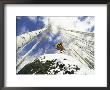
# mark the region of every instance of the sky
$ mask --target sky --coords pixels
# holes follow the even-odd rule
[[[43,28],[44,26],[43,20],[42,22],[43,17],[37,16],[36,17],[30,16],[31,17],[23,16],[17,16],[16,19],[16,33],[18,37],[19,35],[27,32],[33,31],[37,29]]]
[[[38,30],[44,28],[47,24],[48,26],[48,18],[52,24],[53,31],[51,32],[53,33],[49,33],[45,32],[45,34],[49,37],[47,38],[43,36],[45,35],[41,34],[40,33],[38,37],[42,37],[42,40],[36,47],[29,55],[30,56],[37,55],[41,55],[45,53],[49,54],[50,53],[55,53],[57,51],[54,45],[59,42],[60,42],[57,38],[59,35],[58,31],[57,33],[57,28],[59,25],[64,28],[67,29],[73,29],[86,32],[94,32],[95,27],[94,26],[94,17],[92,16],[86,16],[64,17],[52,17],[36,16],[17,16],[16,19],[16,36],[18,36],[22,34],[36,30]],[[17,59],[21,58],[24,55],[30,50],[35,43],[37,43],[37,39],[35,37],[35,39],[25,46],[26,47],[22,49],[17,55]]]

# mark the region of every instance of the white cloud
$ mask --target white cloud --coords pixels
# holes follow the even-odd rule
[[[93,26],[94,26],[94,17],[89,16],[91,17],[87,17],[87,19],[85,21],[81,22],[78,18],[77,16],[72,16],[74,17],[45,17],[44,21],[45,25],[49,25],[47,24],[50,23],[52,24],[52,30],[53,28],[52,33],[56,34],[58,31],[57,27],[60,26],[62,28],[69,30],[85,31],[87,31],[87,29]],[[89,21],[89,25],[88,23]]]
[[[38,22],[37,21],[37,16],[28,16],[28,19],[34,23]]]
[[[94,17],[86,17],[88,18],[84,21],[83,22],[79,21],[78,22],[77,24],[76,22],[76,28],[75,29],[79,31],[87,31],[87,30],[95,25],[95,22]]]
[[[25,26],[21,27],[20,32],[20,34],[23,34],[29,32],[29,29],[24,25]]]
[[[15,17],[18,19],[21,19],[21,17],[19,16]]]

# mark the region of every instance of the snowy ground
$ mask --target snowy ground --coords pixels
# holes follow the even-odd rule
[[[83,64],[78,60],[74,57],[66,55],[67,54],[46,54],[39,57],[39,58],[41,61],[44,60],[42,61],[49,60],[57,59],[59,63],[59,61],[64,64],[65,64],[65,65],[67,68],[69,64],[71,68],[72,65],[79,65],[77,66],[81,69],[77,72],[76,73],[76,74],[80,74],[84,75],[93,74],[94,72],[94,70],[90,69],[86,66],[83,65],[85,64]],[[63,74],[61,72],[58,74]],[[44,57],[45,57],[45,58],[44,59]]]
[[[91,69],[86,66],[83,65],[85,64],[83,64],[78,60],[74,57],[66,55],[67,54],[62,54],[58,53],[56,54],[46,54],[41,56],[36,59],[40,59],[38,60],[45,62],[48,60],[49,61],[50,60],[51,61],[52,60],[56,60],[55,65],[57,63],[64,64],[66,68],[69,68],[69,70],[74,70],[74,74],[83,75],[93,74],[94,72],[95,71]],[[62,70],[61,72],[59,68],[56,68],[51,70],[51,74],[53,74],[53,71],[57,70],[60,72],[57,74],[63,74],[64,72],[64,70]],[[74,67],[78,66],[79,70],[77,71],[72,68],[76,68]],[[34,58],[33,60],[35,60]],[[26,62],[25,63],[26,65]]]

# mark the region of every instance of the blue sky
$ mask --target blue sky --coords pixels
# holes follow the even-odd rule
[[[16,36],[18,36],[24,33],[29,32],[40,29],[44,27],[45,27],[44,21],[42,20],[46,17],[38,16],[33,16],[35,17],[31,16],[17,16],[16,19]],[[47,36],[51,37],[52,40],[50,42],[49,38],[47,38],[43,37],[42,40],[36,47],[32,52],[30,55],[31,56],[39,52],[39,51],[42,47],[42,53],[41,53],[42,55],[45,51],[46,49],[46,53],[55,53],[56,51],[56,49],[54,45],[59,42],[55,40],[57,39],[56,38],[60,35],[58,34],[57,34],[53,36],[52,37],[50,33],[46,33]],[[17,58],[19,58],[27,53],[32,47],[36,42],[37,44],[37,39],[35,39],[28,44],[27,45],[21,52],[17,54]],[[85,22],[85,20],[89,17],[85,16],[79,16],[78,19],[80,22]],[[92,32],[94,31],[94,26],[93,26],[89,28],[88,27],[87,31]],[[41,37],[44,35],[40,34],[39,37]]]
[[[33,18],[34,17],[21,16],[17,16],[16,19],[16,36],[18,36],[24,33],[29,32],[40,29],[44,27],[45,27],[45,25],[43,21],[43,18],[45,17],[37,16]],[[44,47],[48,46],[47,50],[48,49],[50,49],[46,51],[49,51],[45,53],[54,53],[56,49],[55,48],[53,45],[55,44],[54,39],[58,36],[54,36],[52,39],[54,40],[50,42],[48,39],[42,38],[42,40],[32,52],[30,55],[31,56],[37,53],[38,53],[38,52],[42,47],[42,51],[43,50],[41,54],[43,54],[44,53],[46,48]],[[30,43],[25,46],[26,47],[22,49],[22,51],[17,54],[17,58],[19,58],[27,53],[32,47],[36,42],[37,44],[37,39],[34,39],[34,40],[30,42]],[[44,35],[41,34],[39,35],[38,36],[38,37],[42,37]],[[49,34],[48,34],[48,35],[52,36]]]
[[[89,16],[80,16],[77,18],[81,21],[85,21],[85,19]]]
[[[43,28],[44,26],[44,24],[42,20],[44,17],[37,16],[32,19],[26,16],[17,16],[16,19],[16,34],[17,36],[23,33],[33,31],[37,29]]]

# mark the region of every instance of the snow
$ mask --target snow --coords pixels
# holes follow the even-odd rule
[[[79,75],[83,75],[94,74],[94,70],[90,69],[86,66],[83,65],[85,64],[83,64],[78,60],[74,57],[64,54],[60,54],[56,53],[57,54],[45,54],[37,58],[42,61],[50,60],[57,59],[57,63],[58,62],[60,61],[62,64],[66,64],[64,65],[68,67],[69,64],[70,66],[73,65],[78,65],[80,68],[80,70],[75,74]],[[61,72],[58,74],[63,74]],[[44,59],[44,57],[45,57],[45,58]],[[64,60],[65,59],[67,60]]]

